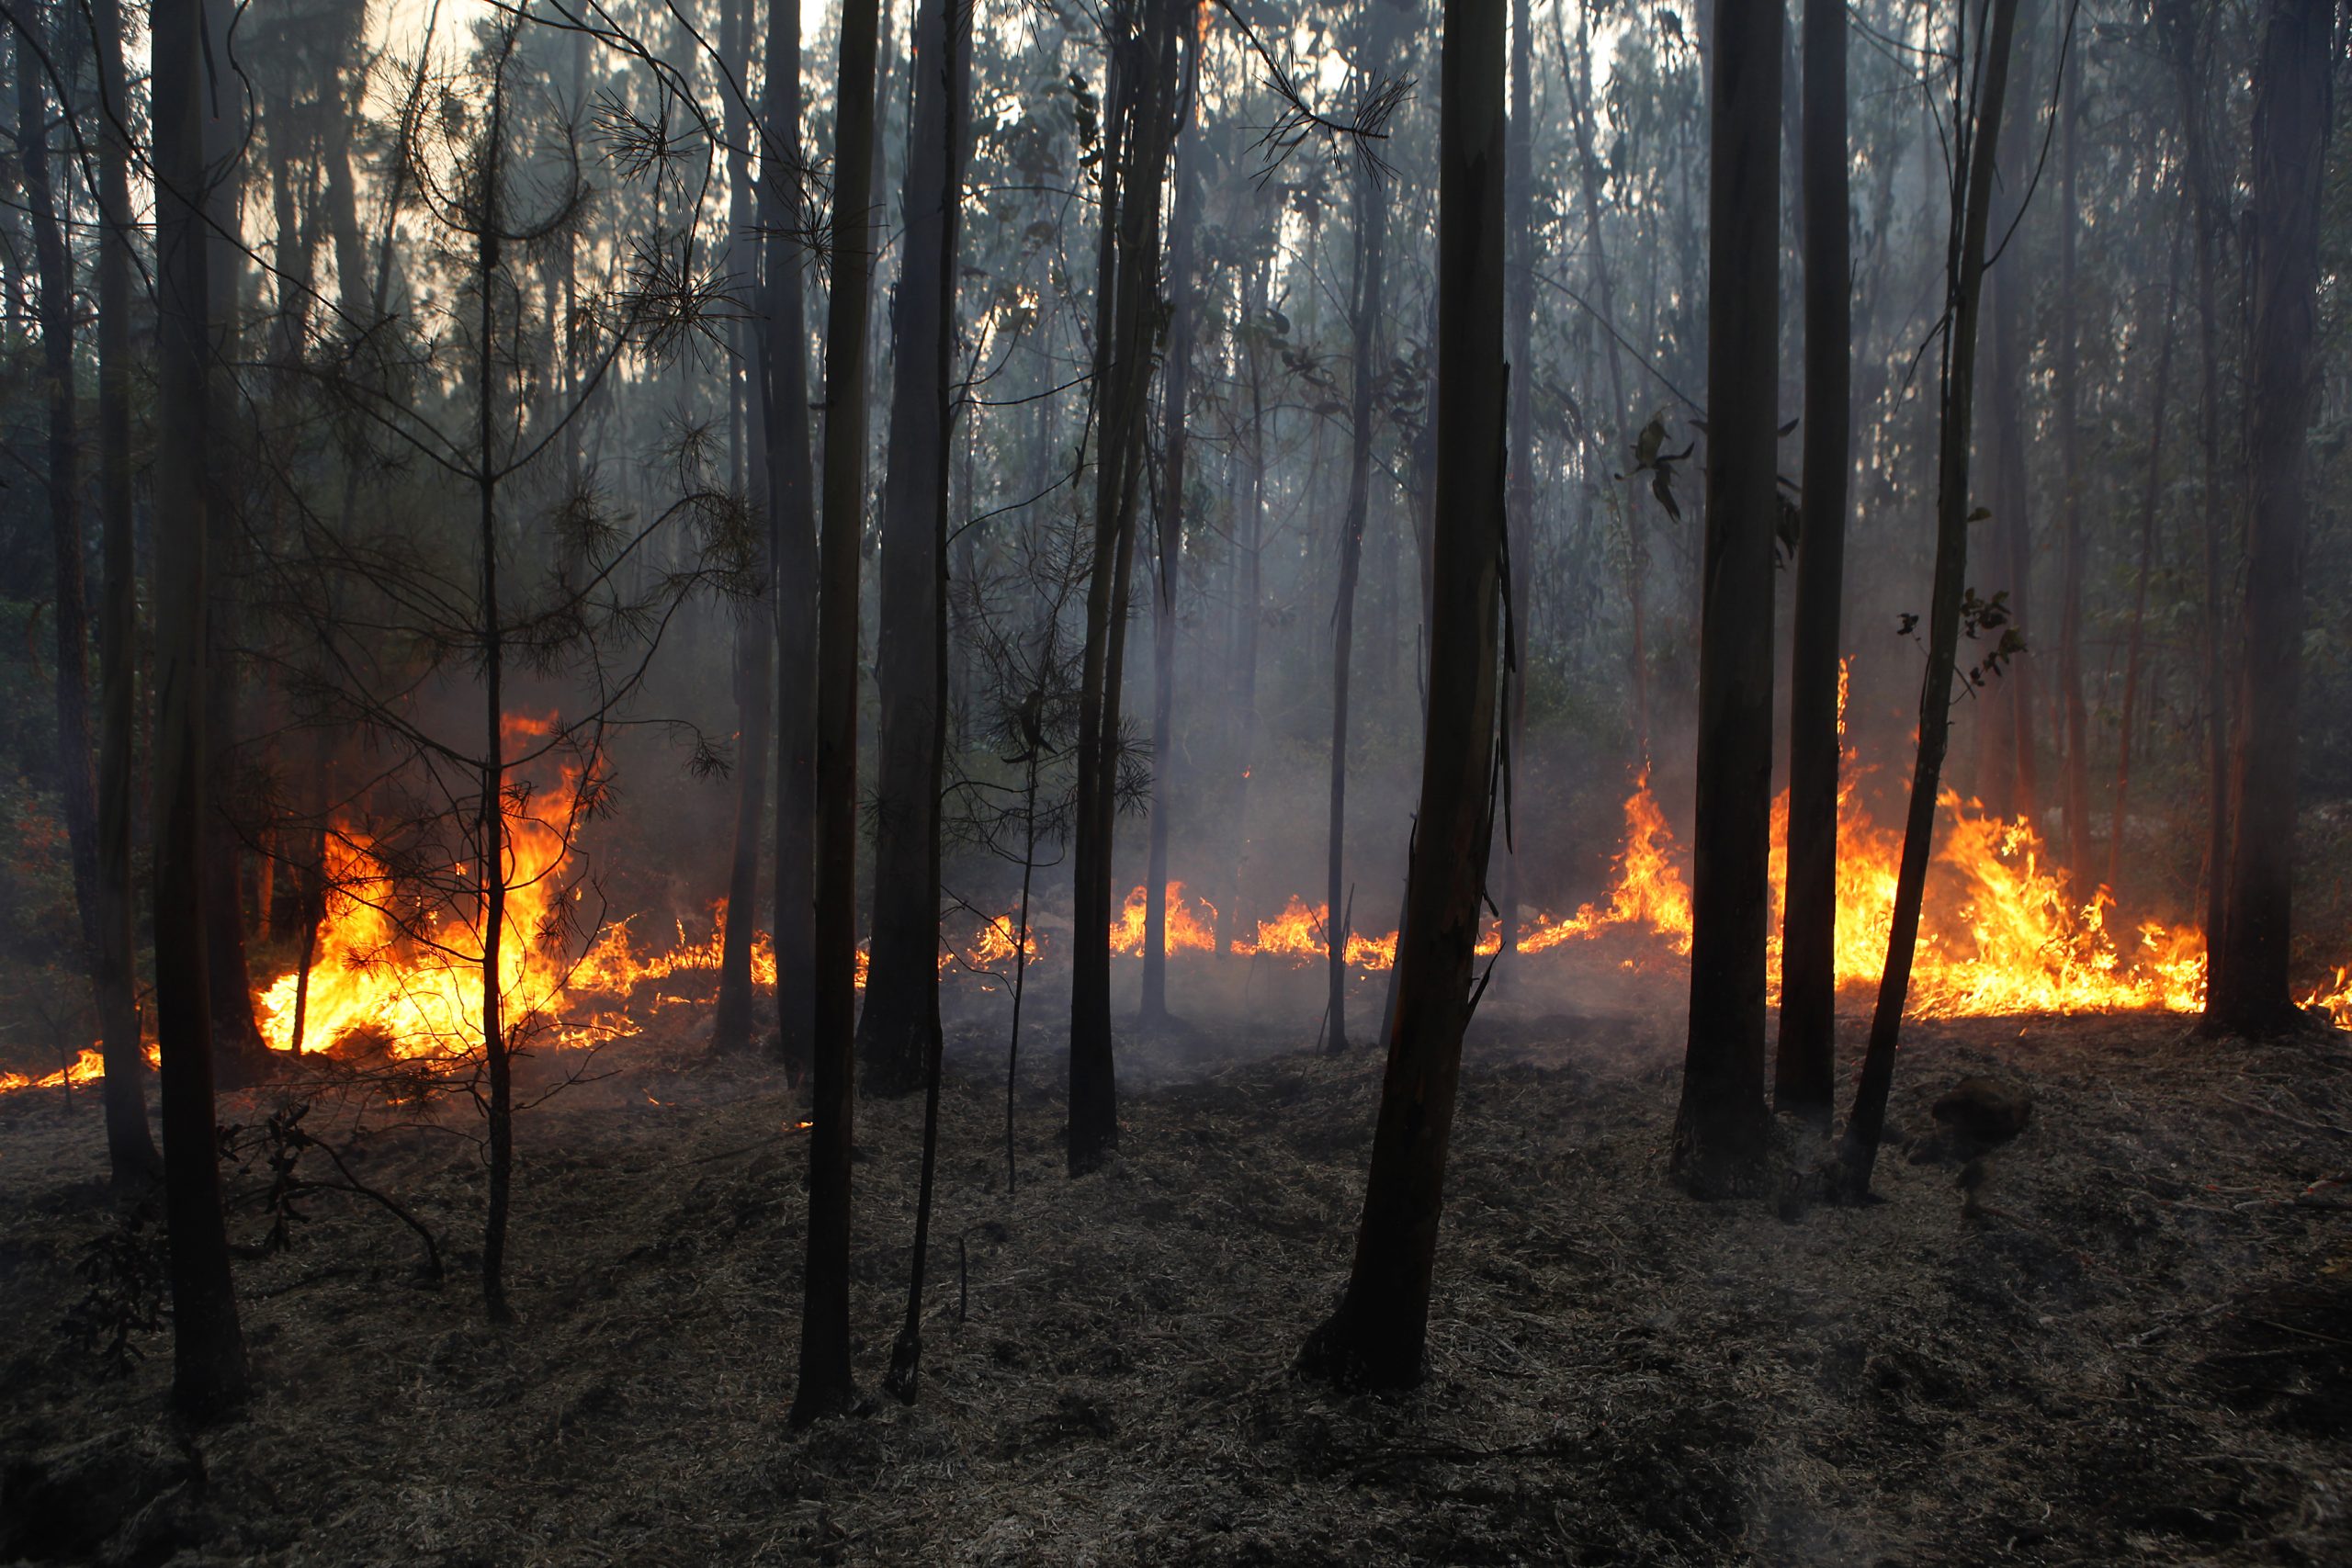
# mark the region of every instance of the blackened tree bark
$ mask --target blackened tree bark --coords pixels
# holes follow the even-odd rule
[[[916,21],[902,273],[897,305],[891,473],[885,491],[885,616],[907,632],[899,646],[912,650],[918,567],[928,581],[919,609],[930,618],[928,693],[906,671],[883,664],[885,773],[901,739],[890,727],[922,720],[928,726],[922,785],[930,818],[922,863],[906,868],[929,894],[927,975],[914,979],[928,1005],[918,1019],[925,1102],[922,1149],[906,1316],[892,1350],[886,1385],[898,1398],[913,1401],[920,1373],[922,1300],[936,1174],[943,1042],[937,1007],[937,921],[942,846],[939,797],[947,716],[947,520],[952,423],[950,358],[956,299],[960,203],[969,119],[972,6],[968,0],[922,0]],[[876,955],[878,962],[887,891],[877,887]],[[876,1017],[876,988],[869,984],[866,1019]],[[915,691],[905,707],[893,711],[892,696]],[[897,493],[920,483],[928,489],[910,500]],[[893,559],[893,549],[915,561]]]
[[[208,766],[212,769],[204,890],[216,1066],[223,1083],[234,1087],[257,1081],[268,1073],[268,1055],[254,1017],[241,890],[243,842],[229,807],[235,792],[228,788],[237,744],[238,708],[236,637],[239,615],[238,570],[243,557],[243,433],[229,417],[213,420],[201,469],[209,491],[204,513],[209,532],[207,693]],[[232,48],[232,6],[213,3],[205,9],[207,68],[202,143],[209,184],[206,190],[208,325],[213,348],[208,369],[212,409],[222,413],[239,405],[235,377],[244,251],[239,240],[248,124],[246,92]]]
[[[859,1029],[861,1066],[867,1092],[895,1098],[923,1086],[939,1046],[940,788],[944,706],[944,553],[949,476],[951,370],[964,129],[968,120],[968,0],[922,0],[917,12],[899,280],[893,310],[893,383],[888,465],[882,496],[881,621],[877,682],[880,703],[871,970]]]
[[[2143,662],[2144,625],[2163,485],[2163,462],[2183,247],[2176,229],[2154,382],[2147,476],[2141,507],[2132,608],[2127,642],[2124,688],[2120,707],[2118,750],[2105,882],[2111,888],[2120,886],[2122,845],[2127,836],[2127,806]]]
[[[1174,0],[1140,0],[1110,13],[1113,89],[1105,147],[1094,377],[1097,476],[1094,526],[1080,680],[1074,840],[1074,945],[1069,1101],[1069,1169],[1075,1176],[1101,1166],[1117,1142],[1108,953],[1113,845],[1120,756],[1120,701],[1128,579],[1132,564],[1136,485],[1141,466],[1156,318],[1161,196],[1174,128]]]
[[[797,229],[803,219],[799,6],[793,0],[775,0],[770,33],[761,202],[767,326],[760,340],[771,487],[772,563],[776,606],[776,810],[774,928],[779,1056],[797,1066],[811,1060],[815,1037],[816,687],[818,547],[814,513],[803,280],[805,243]]]
[[[1200,197],[1198,133],[1184,134],[1193,124],[1200,64],[1197,28],[1187,28],[1179,41],[1186,52],[1174,158],[1176,189],[1169,234],[1170,323],[1162,385],[1161,479],[1155,543],[1153,772],[1148,859],[1145,937],[1138,1017],[1146,1027],[1168,1023],[1166,944],[1167,886],[1174,800],[1173,782],[1177,595],[1182,568],[1189,444],[1186,420],[1196,315],[1193,261]]]
[[[1384,273],[1388,200],[1380,171],[1367,158],[1358,158],[1355,172],[1357,274],[1352,321],[1353,356],[1350,479],[1341,534],[1339,576],[1333,620],[1333,695],[1327,871],[1326,927],[1328,981],[1326,1051],[1336,1055],[1349,1050],[1345,1013],[1349,924],[1344,862],[1351,680],[1356,595],[1368,505],[1374,422],[1374,390],[1385,358]],[[1385,64],[1392,33],[1386,0],[1377,0],[1368,10],[1363,60],[1375,72]],[[1526,0],[1516,0],[1523,14]]]
[[[1841,754],[1838,711],[1847,495],[1849,481],[1852,353],[1849,162],[1847,142],[1847,18],[1844,0],[1805,0],[1802,27],[1804,51],[1801,119],[1804,334],[1804,475],[1790,677],[1789,786],[1781,997],[1774,1082],[1776,1107],[1826,1122],[1835,1093],[1835,946],[1838,796]]]
[[[1506,355],[1519,389],[1510,410],[1507,479],[1506,666],[1502,717],[1504,757],[1515,762],[1523,751],[1529,604],[1534,570],[1532,547],[1533,446],[1532,345],[1535,244],[1532,172],[1534,133],[1532,95],[1532,22],[1530,0],[1513,0],[1510,52],[1510,115],[1506,144],[1509,255],[1506,277]],[[1500,949],[1507,961],[1497,976],[1509,976],[1508,959],[1517,952],[1519,871],[1512,817],[1506,795],[1500,853],[1502,862],[1498,899]]]
[[[885,640],[879,661],[881,709],[873,981],[860,1026],[868,1089],[895,1095],[923,1082],[937,1044],[939,777],[944,718],[944,547],[949,462],[950,370],[963,133],[968,116],[968,17],[952,3],[919,8],[914,43],[901,272],[896,296],[891,466],[884,487],[882,610],[887,626],[933,628],[927,642],[910,634]]]
[[[865,354],[873,265],[871,197],[878,19],[876,0],[847,0],[840,31],[831,241],[832,281],[829,307],[817,667],[815,978],[808,1221],[798,1381],[788,1419],[801,1427],[854,1403],[848,1303],[854,1054],[856,931],[854,885],[857,823],[857,682],[860,558],[864,524],[867,367]]]
[[[96,908],[96,979],[106,1076],[103,1093],[112,1178],[117,1189],[142,1188],[162,1174],[162,1162],[147,1122],[136,979],[131,846],[137,641],[130,420],[132,236],[136,221],[130,197],[129,96],[123,60],[120,0],[93,0],[102,106],[98,129],[101,219],[97,264],[99,500],[103,580],[98,615],[101,680],[95,879]]]
[[[1692,899],[1694,919],[1688,1048],[1671,1162],[1678,1179],[1695,1193],[1721,1194],[1751,1183],[1763,1150],[1765,1000],[1772,733],[1774,543],[1779,503],[1776,464],[1781,7],[1775,3],[1729,6],[1716,17],[1715,47],[1710,51],[1709,415]]]
[[[1350,1387],[1410,1387],[1422,1374],[1437,1232],[1492,823],[1498,710],[1498,617],[1505,520],[1504,316],[1505,0],[1446,0],[1443,12],[1439,157],[1437,473],[1429,684],[1419,824],[1408,872],[1408,912],[1398,958],[1397,998],[1367,1186],[1350,1279],[1336,1310],[1306,1340],[1300,1370]]]
[[[153,770],[156,837],[155,962],[167,1232],[175,1348],[174,1403],[191,1420],[217,1419],[243,1403],[248,1379],[220,1203],[213,1097],[213,1058],[203,886],[208,808],[205,723],[206,495],[201,485],[159,484],[155,525],[156,740]],[[207,232],[200,208],[205,177],[202,149],[203,13],[201,0],[159,0],[151,9],[153,155],[157,190],[157,472],[200,474],[208,443]]]
[[[2305,1022],[2289,994],[2298,753],[2297,717],[2304,619],[2302,565],[2311,509],[2308,439],[2317,389],[2319,221],[2333,96],[2335,6],[2327,0],[2272,0],[2267,10],[2256,77],[2252,167],[2251,321],[2245,377],[2248,390],[2246,554],[2239,735],[2233,753],[2226,908],[2220,939],[2211,949],[2204,1032],[2256,1036],[2288,1032]]]
[[[1948,253],[1946,304],[1950,319],[1942,339],[1936,566],[1931,594],[1928,657],[1922,685],[1918,744],[1894,906],[1888,953],[1854,1104],[1829,1180],[1832,1195],[1856,1201],[1867,1194],[1881,1139],[1915,950],[1949,731],[1967,570],[1970,451],[1979,303],[1983,285],[1991,202],[2019,0],[1988,0],[1973,112],[1963,121],[1967,136],[1956,147],[1963,204],[1953,216],[1959,241]]]
[[[750,106],[739,90],[728,95],[725,114],[729,141],[729,268],[753,301],[751,320],[730,327],[730,382],[739,365],[752,367],[744,378],[749,454],[745,502],[754,522],[752,547],[752,593],[741,608],[734,662],[739,733],[737,815],[718,990],[713,1010],[712,1048],[720,1052],[746,1048],[756,1035],[752,953],[774,707],[775,597],[768,536],[770,510],[764,387],[757,367],[760,254],[751,169]],[[751,35],[746,0],[727,0],[722,52],[734,68],[749,73]],[[571,266],[571,250],[567,242],[561,264]]]

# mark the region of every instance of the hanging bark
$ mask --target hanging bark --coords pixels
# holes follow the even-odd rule
[[[923,0],[917,10],[899,280],[893,310],[893,380],[888,466],[882,492],[881,626],[877,675],[879,711],[871,968],[859,1030],[859,1062],[867,1093],[898,1098],[923,1086],[940,1032],[938,1004],[941,716],[944,712],[944,650],[924,632],[944,627],[944,581],[939,563],[944,546],[949,472],[951,368],[963,128],[967,119],[968,59],[947,12],[966,0]]]
[[[799,6],[795,0],[778,0],[771,23],[761,200],[765,264],[766,329],[760,343],[771,486],[772,570],[775,577],[777,700],[775,728],[776,807],[774,932],[777,980],[778,1055],[795,1067],[810,1062],[814,1052],[817,975],[815,961],[816,702],[818,547],[814,513],[803,279],[805,242],[796,230],[803,216]]]
[[[1717,47],[1712,51],[1706,509],[1692,893],[1693,927],[1689,1037],[1671,1165],[1679,1181],[1695,1192],[1718,1195],[1752,1183],[1763,1150],[1765,998],[1772,736],[1774,550],[1777,522],[1777,389],[1781,7],[1766,5],[1734,7],[1717,17]]]
[[[1198,130],[1193,130],[1199,75],[1198,30],[1194,27],[1180,40],[1186,53],[1179,103],[1175,167],[1176,190],[1169,235],[1170,326],[1162,386],[1162,468],[1155,553],[1153,773],[1148,856],[1146,919],[1138,1022],[1149,1028],[1170,1021],[1166,993],[1166,912],[1173,796],[1175,671],[1178,627],[1177,595],[1182,558],[1189,440],[1186,421],[1196,314],[1193,253],[1200,197]]]
[[[1948,265],[1948,326],[1943,337],[1939,414],[1937,553],[1931,601],[1928,656],[1922,685],[1918,744],[1893,911],[1888,953],[1854,1104],[1829,1180],[1832,1194],[1856,1201],[1867,1194],[1881,1139],[1916,945],[1949,732],[1968,561],[1969,462],[1979,302],[1984,279],[1990,205],[2020,0],[1989,0],[1975,108],[1962,152],[1965,206],[1953,216],[1961,235]]]
[[[1789,768],[1782,982],[1774,1085],[1776,1107],[1827,1122],[1835,1092],[1835,945],[1838,801],[1842,743],[1838,701],[1843,571],[1850,455],[1852,352],[1849,161],[1847,141],[1847,17],[1844,0],[1805,0],[1803,20],[1802,152],[1804,340],[1804,467],[1790,681]]]
[[[1419,822],[1408,874],[1408,914],[1398,956],[1398,993],[1365,1196],[1349,1281],[1335,1312],[1308,1337],[1299,1359],[1300,1371],[1347,1386],[1407,1387],[1421,1379],[1437,1233],[1492,824],[1498,697],[1498,619],[1505,522],[1504,208],[1505,0],[1445,0],[1442,47],[1439,146],[1437,479],[1430,669]]]
[[[206,492],[201,485],[158,485],[155,524],[156,739],[153,771],[155,828],[155,969],[175,1407],[194,1421],[218,1419],[243,1403],[248,1379],[220,1203],[214,1113],[212,1027],[203,895],[206,840]],[[207,231],[199,206],[205,181],[202,136],[203,13],[200,0],[158,0],[151,11],[153,156],[157,191],[157,472],[201,473],[208,446]]]
[[[2226,910],[2219,941],[2212,944],[2203,1032],[2253,1037],[2288,1032],[2307,1023],[2289,994],[2296,829],[2297,716],[2305,612],[2302,570],[2311,513],[2309,434],[2318,384],[2319,223],[2333,100],[2335,6],[2326,0],[2271,0],[2256,71],[2252,161],[2251,325],[2247,346],[2246,533],[2239,737],[2233,756]]]
[[[1142,0],[1134,17],[1112,17],[1112,113],[1106,134],[1094,368],[1097,485],[1080,694],[1074,865],[1074,944],[1069,1106],[1069,1169],[1077,1176],[1100,1166],[1118,1142],[1109,986],[1112,856],[1120,757],[1120,704],[1128,579],[1132,564],[1136,482],[1141,467],[1157,300],[1161,196],[1174,128],[1175,0]]]
[[[96,981],[105,1074],[103,1095],[112,1179],[118,1190],[143,1188],[162,1174],[162,1162],[147,1122],[137,988],[131,854],[137,649],[136,590],[130,428],[132,237],[136,221],[130,197],[129,106],[120,0],[92,0],[103,111],[98,128],[101,219],[97,257],[99,501],[103,578],[98,616],[101,683],[95,877],[96,909]]]
[[[870,300],[874,243],[871,201],[877,19],[876,0],[847,0],[840,34],[831,247],[832,280],[829,308],[817,660],[815,977],[808,1220],[798,1380],[788,1419],[797,1427],[845,1409],[854,1402],[848,1302],[855,1019],[858,598],[865,501],[867,369],[865,352]]]

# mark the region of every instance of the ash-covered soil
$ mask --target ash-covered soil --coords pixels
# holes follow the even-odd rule
[[[472,1277],[484,1181],[466,1102],[424,1116],[349,1089],[323,1094],[304,1123],[438,1234],[453,1268],[438,1289],[419,1282],[415,1235],[365,1198],[310,1193],[288,1249],[236,1266],[260,1395],[245,1419],[187,1439],[164,1418],[168,1336],[134,1328],[130,1371],[110,1379],[60,1325],[97,1280],[118,1290],[155,1244],[103,1201],[96,1101],[17,1095],[0,1106],[0,1557],[288,1564],[1667,1562],[2352,1562],[2352,1215],[2322,1182],[2352,1167],[2352,1044],[2342,1034],[2265,1047],[2197,1042],[2171,1019],[2008,1020],[1913,1027],[1872,1207],[1689,1201],[1663,1179],[1680,1046],[1667,1021],[1524,1015],[1482,1016],[1463,1075],[1425,1387],[1403,1398],[1344,1397],[1295,1377],[1290,1359],[1344,1278],[1369,1147],[1380,1063],[1313,1055],[1313,1032],[1202,1031],[1125,1043],[1123,1153],[1107,1172],[1072,1182],[1061,1174],[1057,1059],[1033,1042],[1017,1105],[1018,1189],[1006,1184],[1001,1036],[961,1038],[951,1061],[920,1402],[904,1407],[877,1392],[905,1300],[921,1102],[860,1104],[855,1303],[867,1413],[795,1434],[783,1424],[795,1367],[804,1205],[798,1102],[782,1076],[758,1064],[704,1064],[680,1015],[522,1120],[510,1327],[486,1325]],[[1976,1159],[1943,1141],[1928,1103],[1972,1073],[2029,1089],[2035,1109],[2024,1135]],[[241,1243],[267,1231],[259,1166],[233,1179]],[[257,1122],[290,1089],[228,1100],[223,1119]]]

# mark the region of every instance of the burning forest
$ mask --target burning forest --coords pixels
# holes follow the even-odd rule
[[[0,176],[0,1563],[2329,1563],[2352,1551],[2352,13],[2331,0],[1372,0],[1372,4],[362,0],[21,0],[0,28],[15,118]]]

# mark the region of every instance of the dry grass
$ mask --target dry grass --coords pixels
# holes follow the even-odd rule
[[[1483,1018],[1463,1084],[1425,1387],[1403,1399],[1341,1397],[1294,1377],[1288,1361],[1344,1275],[1378,1084],[1378,1063],[1226,1032],[1129,1044],[1122,1155],[1105,1173],[1072,1183],[1060,1174],[1057,1100],[1035,1087],[1022,1100],[1018,1192],[1006,1193],[996,1046],[961,1043],[949,1085],[922,1398],[798,1434],[783,1428],[796,1352],[802,1208],[797,1102],[763,1068],[703,1066],[682,1035],[616,1054],[616,1076],[567,1092],[525,1122],[512,1329],[489,1329],[462,1271],[437,1292],[413,1283],[414,1239],[370,1204],[318,1197],[291,1252],[238,1267],[262,1396],[247,1419],[202,1438],[208,1485],[169,1541],[190,1562],[519,1564],[841,1561],[974,1563],[2329,1562],[2352,1561],[2352,1242],[2346,1213],[2281,1201],[2352,1163],[2352,1057],[2342,1036],[2282,1047],[2209,1046],[2163,1020],[2011,1021],[1917,1028],[1908,1043],[1877,1206],[1784,1213],[1771,1201],[1694,1204],[1661,1179],[1679,1057],[1660,1023],[1507,1016]],[[168,1358],[163,1337],[128,1379],[91,1378],[52,1326],[80,1290],[73,1262],[114,1219],[94,1198],[96,1109],[0,1108],[0,1442],[17,1456],[159,1417]],[[862,1385],[874,1389],[902,1308],[921,1113],[919,1101],[861,1105],[856,1310]],[[355,1168],[415,1207],[469,1261],[483,1182],[472,1147],[445,1130],[373,1131]],[[2040,1101],[2031,1130],[1988,1159],[1972,1213],[1951,1163],[1920,1163],[1932,1093],[1975,1070],[2025,1079]],[[1026,1081],[1057,1083],[1059,1063],[1040,1054]]]

